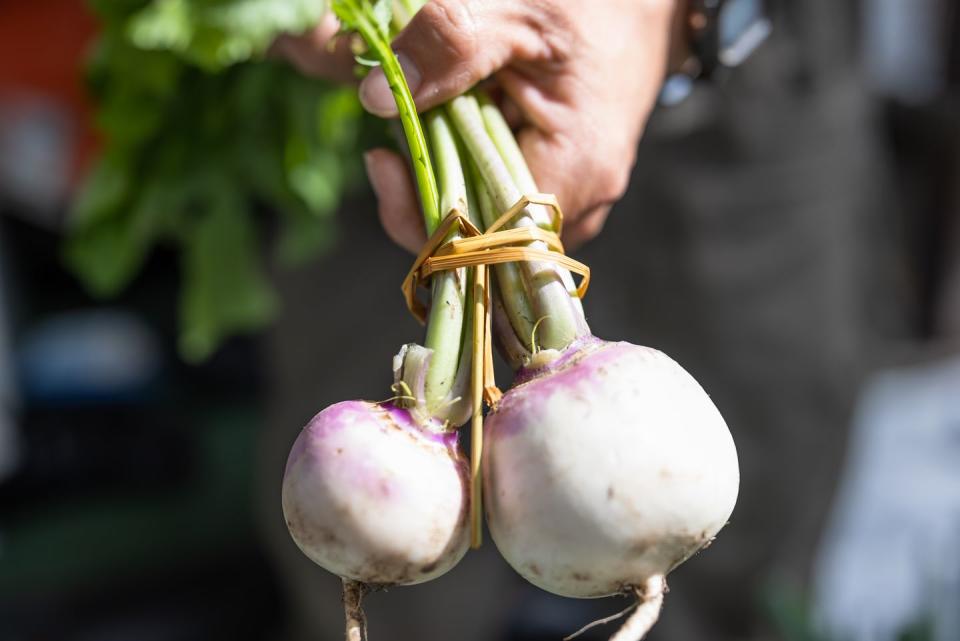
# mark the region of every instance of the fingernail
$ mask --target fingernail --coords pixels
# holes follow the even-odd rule
[[[360,85],[359,94],[363,106],[372,114],[383,117],[392,117],[397,115],[397,110],[393,94],[382,69],[378,67],[370,72]],[[399,53],[397,57],[411,92],[415,96],[421,82],[421,76],[420,72],[410,59],[404,53]]]
[[[376,162],[374,152],[367,152],[363,154],[363,158],[368,179],[375,194],[379,199],[380,193],[380,189],[378,184],[378,174],[376,170]]]

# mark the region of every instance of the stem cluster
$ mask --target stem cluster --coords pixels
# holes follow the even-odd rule
[[[395,0],[392,21],[387,25],[377,16],[385,0],[334,0],[333,8],[345,26],[358,32],[380,64],[394,97],[409,150],[427,233],[432,234],[445,216],[455,209],[466,214],[482,231],[525,194],[538,191],[513,134],[495,104],[477,88],[425,114],[422,122],[401,68],[390,45],[391,38],[422,5],[421,0]],[[522,365],[525,359],[543,350],[562,350],[589,331],[569,271],[551,263],[526,262],[495,266],[494,305],[497,314],[505,315],[495,325],[501,345],[511,345],[506,354],[514,367]],[[404,353],[418,358],[395,368],[425,415],[457,426],[465,420],[464,410],[469,401],[468,373],[470,364],[470,312],[465,301],[472,270],[462,269],[435,275],[432,280],[432,298],[424,347],[428,355],[411,348]],[[513,221],[512,227],[549,226],[550,218],[540,205],[531,205]],[[530,246],[545,249],[544,243],[535,242]]]

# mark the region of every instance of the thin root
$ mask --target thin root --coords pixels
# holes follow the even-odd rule
[[[536,343],[536,335],[539,327],[541,323],[549,318],[549,315],[545,315],[537,320],[534,324],[532,328],[530,340],[531,344],[530,350],[532,355],[536,355],[540,350]]]
[[[411,403],[416,403],[417,399],[413,394],[408,385],[403,381],[399,381],[391,385],[390,390],[396,393],[395,395],[383,400],[376,402],[380,405],[395,401],[401,401]]]
[[[366,619],[361,604],[363,596],[368,592],[368,586],[360,582],[343,579],[343,600],[346,624],[346,641],[366,641]]]
[[[656,622],[662,606],[666,585],[664,577],[657,575],[649,578],[645,583],[642,589],[636,589],[637,605],[635,612],[630,616],[619,630],[611,637],[610,641],[640,641],[649,631]]]
[[[587,624],[575,632],[563,638],[563,641],[570,641],[576,638],[592,628],[612,622],[624,616],[633,609],[637,607],[640,601],[636,601],[624,609],[617,613]]]

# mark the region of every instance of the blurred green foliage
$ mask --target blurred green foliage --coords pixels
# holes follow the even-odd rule
[[[103,153],[75,201],[65,252],[66,262],[95,296],[114,296],[134,278],[154,246],[163,242],[180,248],[182,288],[180,306],[182,355],[189,360],[203,360],[229,335],[261,329],[277,312],[277,298],[263,270],[265,237],[282,265],[294,265],[316,256],[335,241],[334,212],[344,193],[360,176],[359,153],[362,113],[353,88],[339,88],[302,76],[281,62],[262,59],[268,46],[280,32],[298,33],[317,24],[326,3],[316,0],[96,0],[92,5],[101,19],[102,33],[88,65],[88,84],[97,106],[96,123],[105,141]],[[255,214],[262,211],[276,212],[276,220]]]
[[[326,9],[325,0],[154,0],[135,14],[128,23],[128,33],[134,45],[147,49],[167,49],[178,53],[204,67],[213,70],[249,59],[263,53],[279,32],[299,32],[318,23]],[[101,0],[101,5],[106,6],[110,0]]]

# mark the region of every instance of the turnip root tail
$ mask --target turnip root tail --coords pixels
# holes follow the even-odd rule
[[[606,624],[619,619],[625,616],[632,610],[638,606],[639,601],[635,601],[623,610],[615,614],[592,622],[584,626],[577,631],[563,638],[563,641],[572,641],[591,629],[598,626]]]
[[[642,588],[636,590],[638,602],[637,608],[613,637],[609,641],[640,641],[649,631],[656,622],[662,606],[666,585],[664,577],[660,575],[654,575],[645,582]]]
[[[346,641],[366,641],[366,620],[361,603],[362,599],[368,589],[365,583],[343,579],[343,600],[346,624]]]

